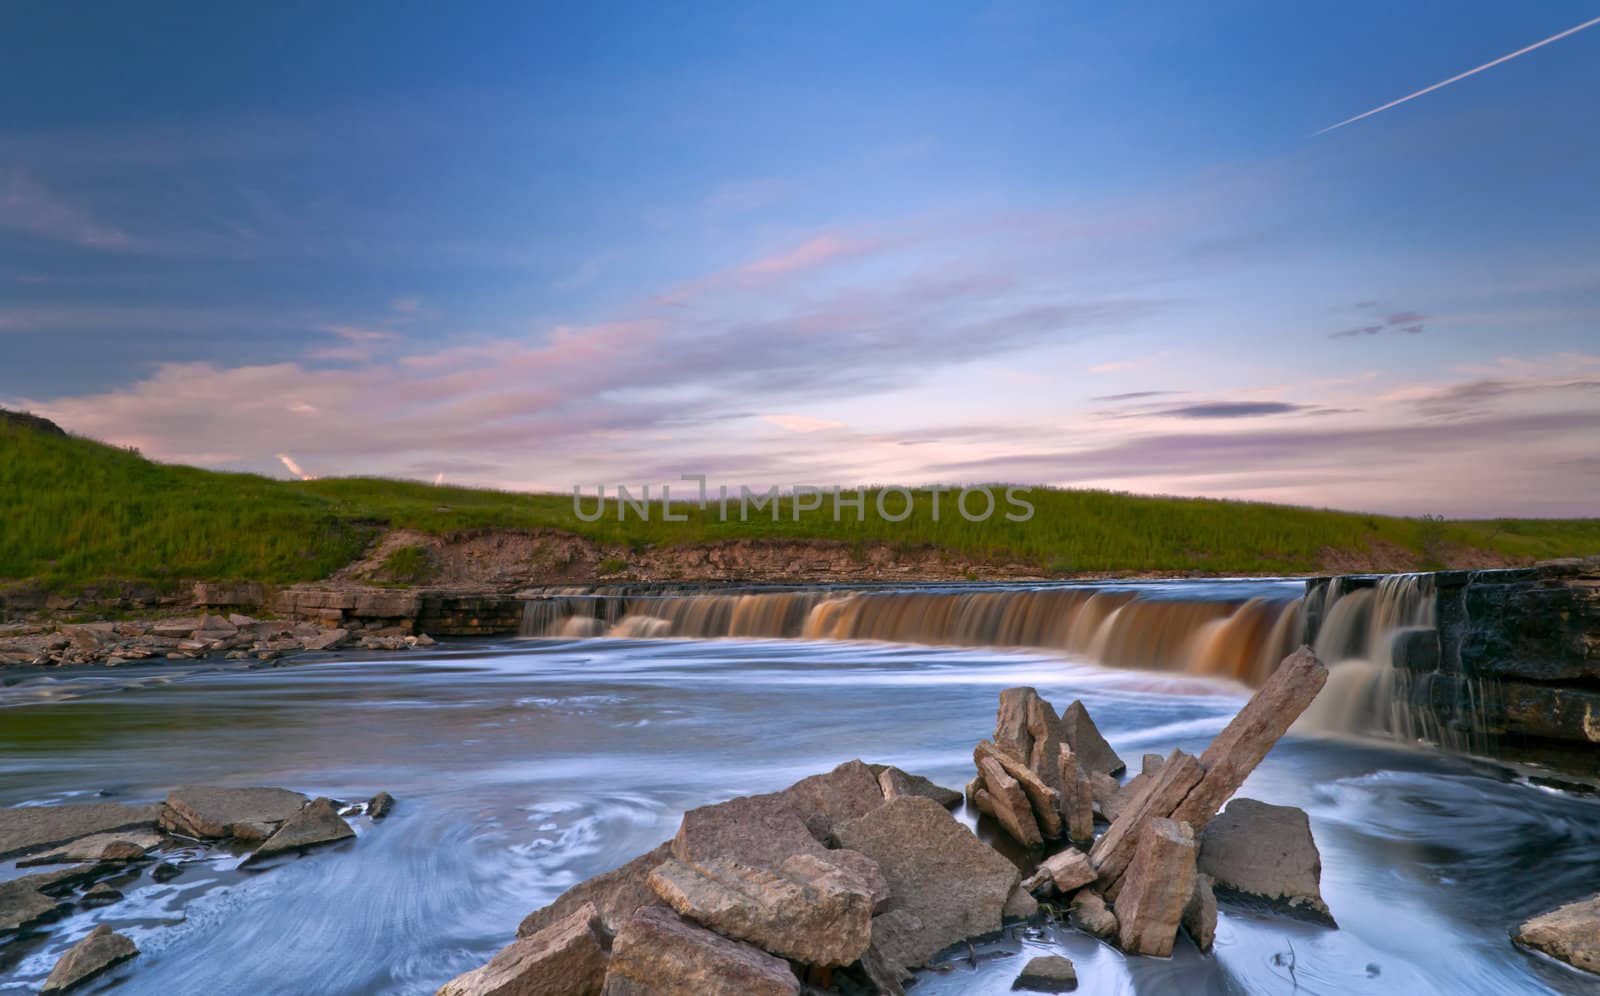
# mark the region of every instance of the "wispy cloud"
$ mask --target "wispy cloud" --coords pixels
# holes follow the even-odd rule
[[[97,220],[87,208],[71,203],[51,192],[20,169],[13,168],[0,176],[0,227],[23,231],[37,236],[86,248],[104,250],[128,250],[136,247],[136,241],[121,229]]]
[[[760,416],[761,419],[786,431],[803,434],[844,427],[846,423],[809,416],[788,414],[770,414]]]

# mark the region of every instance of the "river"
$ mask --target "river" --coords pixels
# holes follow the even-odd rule
[[[1142,752],[1200,751],[1246,699],[1248,688],[1222,679],[1113,669],[1044,652],[847,642],[748,639],[454,641],[397,658],[354,655],[272,668],[166,664],[105,670],[0,672],[0,805],[159,797],[178,784],[272,785],[353,800],[387,789],[400,801],[387,821],[356,820],[357,840],[243,871],[230,853],[185,851],[181,876],[158,884],[146,865],[116,885],[127,897],[115,905],[75,912],[40,935],[0,944],[0,993],[34,992],[64,948],[102,922],[132,937],[142,955],[84,991],[166,994],[428,993],[508,943],[519,920],[575,882],[619,864],[671,836],[684,809],[747,793],[772,790],[851,758],[894,764],[959,789],[971,775],[971,745],[991,733],[1000,689],[1032,684],[1059,707],[1081,697],[1113,745],[1135,768]],[[1376,742],[1290,736],[1273,751],[1239,794],[1307,810],[1323,859],[1322,889],[1339,929],[1222,907],[1214,955],[1202,956],[1182,937],[1172,959],[1129,958],[1077,931],[1051,929],[986,947],[979,963],[921,976],[916,993],[1007,993],[1027,954],[1062,949],[1077,964],[1081,993],[1488,993],[1593,991],[1592,978],[1515,950],[1507,934],[1520,920],[1594,891],[1600,859],[1600,801],[1529,784],[1485,762]],[[24,873],[0,862],[0,880]]]

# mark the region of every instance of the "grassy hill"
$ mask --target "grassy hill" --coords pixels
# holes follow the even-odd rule
[[[59,589],[112,578],[157,581],[240,578],[279,584],[322,578],[354,560],[385,527],[405,527],[433,533],[485,528],[555,528],[635,550],[752,537],[880,542],[907,547],[934,545],[972,559],[1030,563],[1046,574],[1123,572],[1283,573],[1394,567],[1521,561],[1600,553],[1600,520],[1532,520],[1452,521],[1377,516],[1256,503],[1033,488],[1029,496],[1037,511],[1028,523],[1008,522],[1000,512],[982,524],[965,521],[946,494],[939,522],[932,521],[932,495],[918,491],[912,516],[898,523],[880,518],[869,493],[866,521],[833,521],[831,505],[796,516],[786,499],[775,523],[763,512],[747,521],[720,521],[715,507],[673,506],[688,522],[663,522],[657,505],[648,521],[618,521],[614,505],[600,522],[583,523],[574,514],[570,495],[522,494],[376,479],[340,479],[294,482],[153,463],[130,451],[0,418],[0,581],[34,580]]]

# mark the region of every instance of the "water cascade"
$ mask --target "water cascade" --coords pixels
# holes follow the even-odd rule
[[[1314,649],[1330,668],[1329,682],[1302,720],[1307,726],[1332,732],[1375,733],[1406,740],[1424,738],[1438,742],[1441,732],[1430,728],[1429,718],[1409,705],[1409,671],[1395,664],[1395,645],[1419,630],[1433,632],[1435,625],[1435,604],[1432,574],[1383,576],[1374,586],[1352,587],[1335,578],[1324,590],[1307,597],[1320,598],[1322,622],[1315,637]]]
[[[528,601],[521,633],[530,637],[578,637],[605,635],[621,638],[720,637],[882,641],[939,645],[1053,649],[1110,666],[1214,675],[1258,684],[1303,639],[1304,617],[1299,600],[1288,596],[1289,589],[1257,597],[1226,599],[1151,597],[1137,590],[1081,587],[850,591],[820,588],[786,591],[630,595],[559,592]]]

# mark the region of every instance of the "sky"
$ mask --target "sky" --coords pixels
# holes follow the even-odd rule
[[[1152,3],[590,4],[296,3],[0,6],[0,402],[160,460],[287,476],[370,474],[538,491],[664,483],[695,473],[735,488],[998,481],[1263,500],[1406,514],[1600,516],[1600,26],[1342,127],[1321,130],[1600,16],[1600,2]]]

